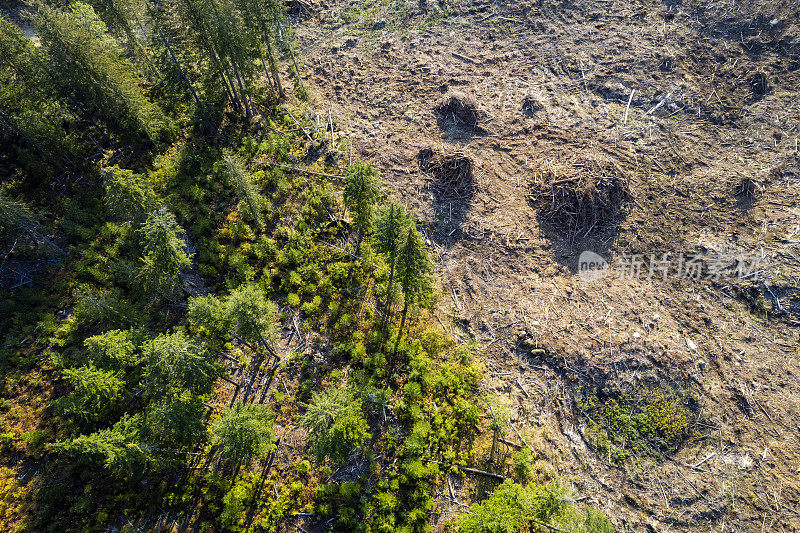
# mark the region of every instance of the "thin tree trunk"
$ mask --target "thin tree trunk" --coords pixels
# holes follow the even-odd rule
[[[300,86],[303,87],[303,85],[299,70],[294,53],[291,47],[291,44],[287,44],[293,64],[294,65],[296,78]]]
[[[285,98],[285,93],[281,83],[276,61],[273,53],[272,46],[269,40],[268,35],[265,39],[266,48],[270,64],[270,69],[273,75],[277,89],[278,89],[278,94],[281,99]]]
[[[261,54],[260,58],[264,72],[266,81],[269,87],[271,92],[277,96],[277,91],[275,87],[269,71],[263,54]]]
[[[245,90],[243,82],[239,70],[235,61],[231,58],[231,64],[242,96],[242,100],[244,104],[246,114],[246,118],[247,122],[251,121],[253,115],[248,96]]]
[[[186,5],[190,8],[191,14],[194,19],[195,23],[203,34],[204,41],[211,57],[217,68],[223,81],[229,100],[241,113],[242,107],[232,83],[229,84],[228,78],[226,76],[226,70],[221,57],[217,51],[210,33],[201,19],[190,0],[185,0]]]
[[[398,332],[394,348],[393,353],[392,359],[395,359],[397,354],[399,343],[401,339],[406,319],[408,307],[408,300],[406,299],[404,303],[404,307],[403,307],[401,323]]]
[[[248,98],[235,60],[230,54],[230,50],[227,50],[226,57],[228,62],[229,60],[239,87],[240,98],[237,94],[237,98],[240,104],[240,112],[243,104],[246,115],[246,119],[249,123],[252,117],[252,112]],[[211,0],[210,4],[219,28],[223,28],[223,22],[220,16],[216,5],[213,0]],[[231,88],[235,94],[236,93],[233,81],[233,77],[229,75],[228,78],[230,81]],[[230,35],[226,27],[224,32],[228,35]]]
[[[216,52],[214,52],[216,60],[218,64],[218,69],[225,85],[226,90],[232,103],[236,108],[238,112],[242,112],[243,108],[242,104],[233,82],[221,57],[216,56]]]
[[[385,320],[384,318],[385,327],[388,331],[388,325],[391,320],[391,314],[393,301],[392,300],[392,292],[394,280],[396,257],[396,252],[393,251],[390,258],[390,274],[387,287],[386,300],[384,305],[385,311]]]
[[[184,70],[178,61],[161,28],[156,20],[156,25],[158,33],[165,47],[184,81],[191,93],[198,107],[201,108],[201,103],[197,94],[192,84]]]

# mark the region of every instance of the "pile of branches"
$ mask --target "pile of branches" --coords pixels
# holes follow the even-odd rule
[[[746,175],[734,189],[734,195],[739,198],[750,200],[754,199],[760,196],[763,190],[763,186],[757,179],[750,175]]]
[[[421,171],[434,180],[432,186],[439,198],[455,199],[468,197],[473,191],[474,183],[473,171],[474,167],[473,160],[462,151],[458,150],[445,152],[428,148],[424,148],[418,152],[418,162]]]
[[[460,93],[451,92],[447,95],[434,107],[434,111],[445,121],[452,120],[454,124],[475,128],[485,115],[478,108],[474,100],[470,97]]]
[[[312,15],[318,11],[317,6],[315,6],[312,0],[285,0],[284,2],[287,11],[293,18],[304,18]]]
[[[631,195],[628,176],[618,164],[609,158],[598,154],[581,154],[570,161],[548,162],[534,178],[531,194],[532,199],[537,204],[539,217],[548,223],[564,230],[569,237],[584,237],[613,225],[622,215],[625,204],[631,199]]]

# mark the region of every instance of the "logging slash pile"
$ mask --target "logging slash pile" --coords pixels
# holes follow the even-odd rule
[[[539,217],[548,223],[564,231],[570,238],[587,236],[591,232],[595,232],[608,228],[621,217],[626,203],[631,197],[629,178],[623,169],[609,157],[593,153],[576,154],[572,159],[553,161],[546,161],[534,178],[531,190],[531,198],[537,206]]]
[[[451,92],[447,95],[435,106],[434,110],[444,121],[452,120],[455,125],[464,126],[475,128],[484,115],[478,108],[474,100],[470,97],[460,93]]]
[[[474,164],[472,159],[461,150],[447,151],[436,150],[431,148],[424,148],[418,152],[418,162],[421,171],[433,180],[432,187],[439,197],[449,199],[464,198],[472,194],[474,183]]]

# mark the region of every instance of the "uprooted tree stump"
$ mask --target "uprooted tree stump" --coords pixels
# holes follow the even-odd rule
[[[318,11],[318,6],[315,6],[313,0],[285,0],[284,3],[286,10],[294,17],[302,17],[304,18],[312,15]]]
[[[620,166],[610,158],[596,154],[581,154],[571,160],[545,163],[535,177],[532,185],[531,198],[537,205],[539,217],[545,222],[562,230],[571,238],[588,236],[593,231],[598,232],[608,228],[621,218],[626,204],[631,198],[629,178]]]
[[[475,128],[482,119],[484,118],[485,114],[479,110],[474,100],[470,96],[455,92],[451,92],[444,96],[444,98],[434,107],[434,111],[445,121],[452,120],[455,125],[467,126]]]
[[[421,171],[433,179],[432,188],[440,199],[461,199],[469,197],[472,193],[474,185],[473,162],[471,158],[460,150],[445,152],[426,147],[418,152],[418,162]]]

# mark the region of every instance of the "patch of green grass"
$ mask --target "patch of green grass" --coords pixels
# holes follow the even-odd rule
[[[418,29],[420,31],[424,31],[437,25],[442,23],[455,14],[455,10],[448,4],[445,8],[429,11],[422,23],[419,24]]]

